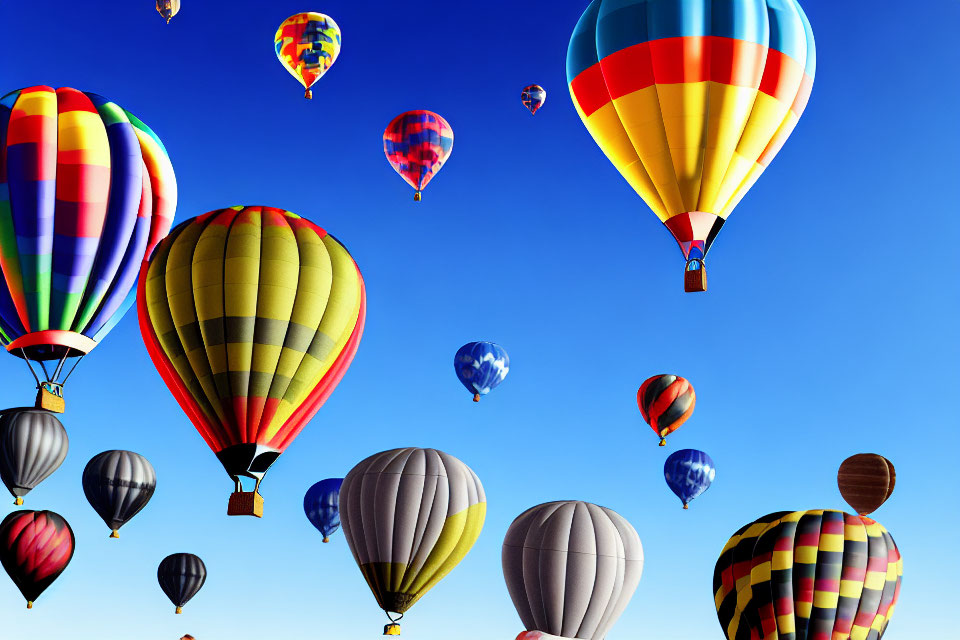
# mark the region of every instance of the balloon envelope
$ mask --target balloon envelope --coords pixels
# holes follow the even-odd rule
[[[330,478],[316,483],[309,488],[304,497],[304,510],[308,519],[323,536],[323,542],[328,542],[331,534],[338,530],[340,526],[339,503],[339,494],[343,479],[339,478]]]
[[[164,19],[165,17],[167,23],[179,12],[181,1],[179,0],[156,0],[156,10]]]
[[[524,106],[533,114],[544,104],[546,96],[546,92],[544,88],[539,85],[534,84],[526,87],[522,90],[521,96],[521,100]]]
[[[300,82],[306,90],[305,97],[312,98],[310,88],[324,75],[337,59],[341,46],[341,32],[337,24],[331,17],[315,12],[297,13],[286,19],[280,26],[275,35],[275,49],[277,57],[290,74]]]
[[[118,537],[118,530],[144,508],[154,493],[156,485],[156,474],[153,466],[146,458],[132,451],[118,450],[111,450],[99,454],[90,460],[84,468],[82,479],[83,491],[89,503],[112,531],[111,537]]]
[[[356,561],[379,605],[385,612],[403,614],[462,560],[478,538],[485,518],[486,500],[480,480],[468,466],[453,456],[433,449],[403,448],[378,453],[360,462],[345,477],[340,494],[340,513],[344,535]]]
[[[705,3],[701,0],[593,0],[578,22],[570,40],[566,62],[568,83],[574,106],[591,135],[617,169],[671,232],[687,259],[704,258],[730,213],[774,158],[794,128],[810,97],[816,65],[814,37],[806,16],[796,0],[733,0]]]
[[[694,499],[708,489],[715,477],[716,469],[713,461],[708,454],[702,451],[691,449],[683,449],[672,453],[664,463],[664,474],[666,482],[671,489],[681,500],[685,508]]]
[[[840,466],[837,480],[839,489],[845,501],[860,515],[867,515],[879,508],[890,496],[894,490],[896,479],[895,469],[892,463],[884,457],[877,454],[863,453],[848,457]]]
[[[161,588],[176,608],[176,613],[181,613],[182,607],[197,594],[205,582],[207,574],[205,565],[198,556],[188,553],[174,553],[163,559],[158,567],[157,577]]]
[[[389,162],[396,172],[411,186],[416,190],[415,200],[420,200],[420,193],[443,166],[452,151],[453,143],[453,131],[447,121],[437,113],[424,110],[413,110],[399,115],[390,122],[383,135],[384,152]]]
[[[69,442],[67,434],[59,420],[50,412],[38,409],[11,409],[0,414],[0,477],[16,500],[16,504],[22,504],[22,498],[60,467],[67,454]]]
[[[640,580],[643,567],[643,549],[637,532],[624,518],[611,509],[580,501],[559,501],[539,505],[526,511],[515,519],[508,529],[502,548],[502,566],[509,593],[526,629],[556,636],[589,640],[602,640],[626,608]],[[518,639],[535,640],[541,636],[521,634]]]
[[[642,384],[637,393],[637,403],[644,419],[661,438],[659,446],[665,446],[665,436],[676,430],[692,415],[696,401],[696,394],[691,384],[685,379],[679,376],[668,374],[661,374],[648,379]]]
[[[60,360],[89,353],[116,324],[133,301],[133,288],[141,263],[170,229],[178,194],[172,167],[163,145],[151,129],[126,110],[100,96],[71,89],[39,86],[16,91],[0,98],[0,267],[0,338],[10,353],[32,361]],[[61,365],[54,370],[51,381],[64,372]]]
[[[504,349],[500,345],[490,342],[471,342],[462,346],[455,355],[454,362],[455,372],[462,385],[474,395],[474,400],[479,402],[480,396],[487,394],[504,380],[509,371],[509,357]]]
[[[71,527],[60,515],[50,511],[36,511],[20,510],[7,515],[0,525],[0,562],[26,600],[29,609],[42,592],[53,583],[65,569],[72,558],[75,548],[75,538]]]
[[[739,529],[725,545],[715,567],[713,585],[718,619],[727,639],[786,637],[805,638],[829,638],[833,640],[880,639],[884,634],[898,598],[902,571],[902,559],[893,539],[883,526],[868,518],[831,510],[772,513]]]
[[[269,467],[308,423],[336,387],[354,357],[362,333],[365,315],[365,289],[358,267],[343,245],[319,226],[288,211],[267,207],[235,207],[210,212],[179,224],[159,246],[141,276],[138,298],[141,332],[155,366],[187,415],[239,488],[240,475],[261,480]]]

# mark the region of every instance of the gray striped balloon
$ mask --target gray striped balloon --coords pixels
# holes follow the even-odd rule
[[[84,493],[88,501],[112,531],[111,537],[115,538],[119,537],[118,530],[144,508],[154,493],[156,485],[156,473],[150,462],[144,457],[132,451],[118,450],[110,450],[99,454],[90,460],[83,471],[82,482]]]
[[[14,497],[17,505],[23,504],[23,497],[60,467],[67,454],[69,441],[66,431],[54,414],[40,409],[24,408],[4,411],[0,417],[0,478]]]

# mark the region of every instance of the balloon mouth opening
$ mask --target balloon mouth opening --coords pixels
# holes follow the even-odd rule
[[[20,358],[39,362],[83,356],[90,352],[97,344],[94,340],[84,335],[72,331],[58,330],[44,330],[26,334],[17,338],[5,346],[8,352]]]

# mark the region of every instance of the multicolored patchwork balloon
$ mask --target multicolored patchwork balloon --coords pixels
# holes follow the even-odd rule
[[[162,17],[166,19],[167,24],[169,24],[170,20],[180,11],[180,0],[156,0],[156,10]]]
[[[567,57],[567,78],[573,102],[588,131],[617,169],[666,226],[680,246],[689,271],[702,271],[704,258],[728,216],[773,159],[795,127],[811,93],[816,64],[815,46],[811,27],[797,0],[592,0],[571,36]],[[706,289],[705,270],[695,278],[684,277],[688,292]]]
[[[472,342],[464,345],[456,352],[454,362],[455,372],[462,385],[473,394],[473,402],[479,402],[481,396],[487,394],[504,380],[509,371],[509,357],[505,350],[498,344],[490,342]]]
[[[228,512],[234,515],[262,515],[262,500],[257,492],[264,474],[312,418],[337,386],[357,351],[365,320],[365,288],[359,269],[345,247],[325,230],[293,213],[273,207],[238,207],[216,210],[179,224],[163,242],[143,269],[137,297],[141,329],[149,354],[171,392],[236,484]],[[240,476],[255,479],[254,492],[242,492]]]
[[[637,393],[637,402],[643,418],[660,437],[659,446],[665,446],[666,442],[665,437],[680,427],[692,414],[695,407],[696,397],[693,387],[686,379],[672,374],[661,374],[648,379],[642,384]]]
[[[539,108],[543,106],[546,96],[546,92],[544,88],[539,85],[534,84],[526,87],[522,90],[521,96],[521,100],[524,106],[534,115]]]
[[[176,206],[177,189],[172,166],[163,145],[151,129],[123,108],[98,95],[65,88],[38,86],[13,92],[0,99],[0,270],[0,338],[9,353],[29,361],[54,361],[57,365],[36,382],[59,390],[71,370],[65,371],[66,359],[88,354],[120,319],[133,301],[133,289],[140,265],[169,230]]]
[[[407,111],[396,117],[387,127],[383,136],[384,152],[390,164],[399,175],[416,190],[414,200],[420,202],[422,191],[434,176],[442,167],[452,151],[453,143],[453,132],[446,120],[434,112],[423,110]]]
[[[70,526],[62,516],[51,511],[38,511],[20,510],[8,514],[0,524],[0,562],[26,600],[28,609],[32,608],[34,602],[63,572],[73,557],[75,546],[75,536]]]
[[[900,553],[892,537],[882,525],[867,517],[830,510],[813,510],[770,514],[739,529],[725,545],[715,566],[713,588],[718,619],[727,640],[751,640],[761,638],[821,638],[833,640],[879,640],[885,633],[898,599],[903,568]]]
[[[682,449],[671,454],[664,463],[664,474],[666,482],[673,492],[681,499],[684,509],[688,509],[689,503],[708,489],[715,478],[716,470],[713,460],[705,452],[692,449]]]
[[[312,99],[311,87],[323,76],[336,60],[341,48],[341,32],[337,24],[331,17],[315,12],[297,13],[286,19],[280,26],[275,35],[275,49],[277,57],[284,66],[305,88],[305,98]]]

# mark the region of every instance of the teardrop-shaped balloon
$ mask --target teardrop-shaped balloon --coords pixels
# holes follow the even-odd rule
[[[7,515],[0,525],[0,562],[14,583],[27,601],[27,608],[32,608],[34,602],[63,572],[72,558],[75,550],[75,538],[72,529],[63,517],[51,511],[38,511],[20,510]]]
[[[422,191],[434,176],[443,166],[452,151],[453,143],[453,131],[445,119],[434,112],[423,110],[414,110],[398,115],[387,127],[383,136],[384,153],[394,170],[411,186],[415,189],[415,202],[420,200]]]
[[[0,418],[0,478],[14,497],[17,505],[23,504],[23,497],[59,468],[67,455],[69,442],[66,431],[54,414],[40,409],[12,409],[3,412]]]
[[[697,0],[593,0],[578,22],[570,40],[566,63],[570,94],[583,123],[606,156],[674,236],[693,275],[684,277],[686,291],[705,291],[706,283],[703,261],[724,222],[780,150],[798,122],[810,96],[817,63],[812,29],[797,0],[726,0],[720,3]]]
[[[176,553],[168,556],[159,564],[157,574],[159,584],[164,593],[176,607],[175,614],[181,614],[183,606],[197,594],[204,584],[207,576],[205,564],[198,556],[188,553]]]
[[[179,0],[156,0],[156,10],[166,21],[169,25],[170,20],[179,12],[181,1]]]
[[[324,75],[337,59],[341,48],[341,32],[337,24],[331,17],[315,12],[297,13],[286,19],[280,26],[275,35],[275,49],[277,57],[290,74],[304,86],[306,99],[312,98],[311,87]]]
[[[112,450],[98,454],[87,463],[82,475],[82,484],[84,493],[89,503],[112,531],[111,538],[119,538],[118,530],[144,508],[154,493],[156,486],[156,474],[153,466],[146,458],[132,451]]]
[[[338,530],[340,526],[339,501],[339,495],[343,478],[330,478],[316,483],[309,488],[304,497],[304,512],[311,523],[322,534],[324,543],[329,542],[329,536]]]
[[[510,596],[526,629],[556,636],[586,640],[603,640],[627,606],[640,580],[643,567],[643,550],[639,536],[627,520],[611,509],[580,501],[558,501],[539,505],[526,511],[515,519],[507,531],[502,548],[502,568]],[[517,637],[532,640],[540,636]]]
[[[837,480],[840,492],[846,502],[860,515],[868,515],[880,507],[891,495],[895,487],[896,477],[895,468],[891,462],[879,454],[861,453],[845,459],[839,468]]]
[[[399,635],[396,613],[400,617],[462,560],[478,538],[485,518],[486,500],[480,480],[468,466],[453,456],[433,449],[403,448],[378,453],[360,462],[345,477],[340,493],[340,514],[345,538],[376,600],[392,622],[385,627],[385,635]]]
[[[455,372],[462,385],[472,394],[474,402],[478,402],[481,396],[486,395],[503,381],[508,373],[510,363],[508,354],[500,345],[490,342],[471,342],[462,346],[455,355],[454,362]]]
[[[696,401],[696,394],[691,384],[684,378],[670,374],[660,374],[647,379],[638,390],[637,395],[638,406],[644,419],[661,439],[659,445],[664,447],[666,443],[665,437],[677,429],[692,415]]]
[[[715,478],[716,469],[713,461],[708,454],[702,451],[691,449],[682,449],[671,454],[664,463],[664,474],[666,482],[673,492],[682,500],[684,510],[688,508],[689,503],[708,489]]]
[[[138,302],[142,336],[153,361],[171,392],[236,484],[227,512],[232,515],[262,515],[262,499],[257,492],[264,474],[314,416],[339,383],[357,351],[365,320],[365,288],[359,269],[345,247],[325,230],[293,213],[270,207],[234,207],[213,211],[179,224],[153,254],[140,279]],[[256,480],[254,491],[242,491],[240,476]]]
[[[813,510],[771,514],[740,528],[725,545],[715,566],[713,586],[718,619],[727,640],[741,640],[745,638],[828,638],[832,640],[880,639],[884,635],[897,602],[903,569],[902,557],[892,537],[883,526],[869,518],[831,510]]]
[[[521,100],[523,105],[534,115],[539,108],[543,106],[546,96],[546,92],[544,88],[537,84],[533,84],[524,88],[521,93]]]

